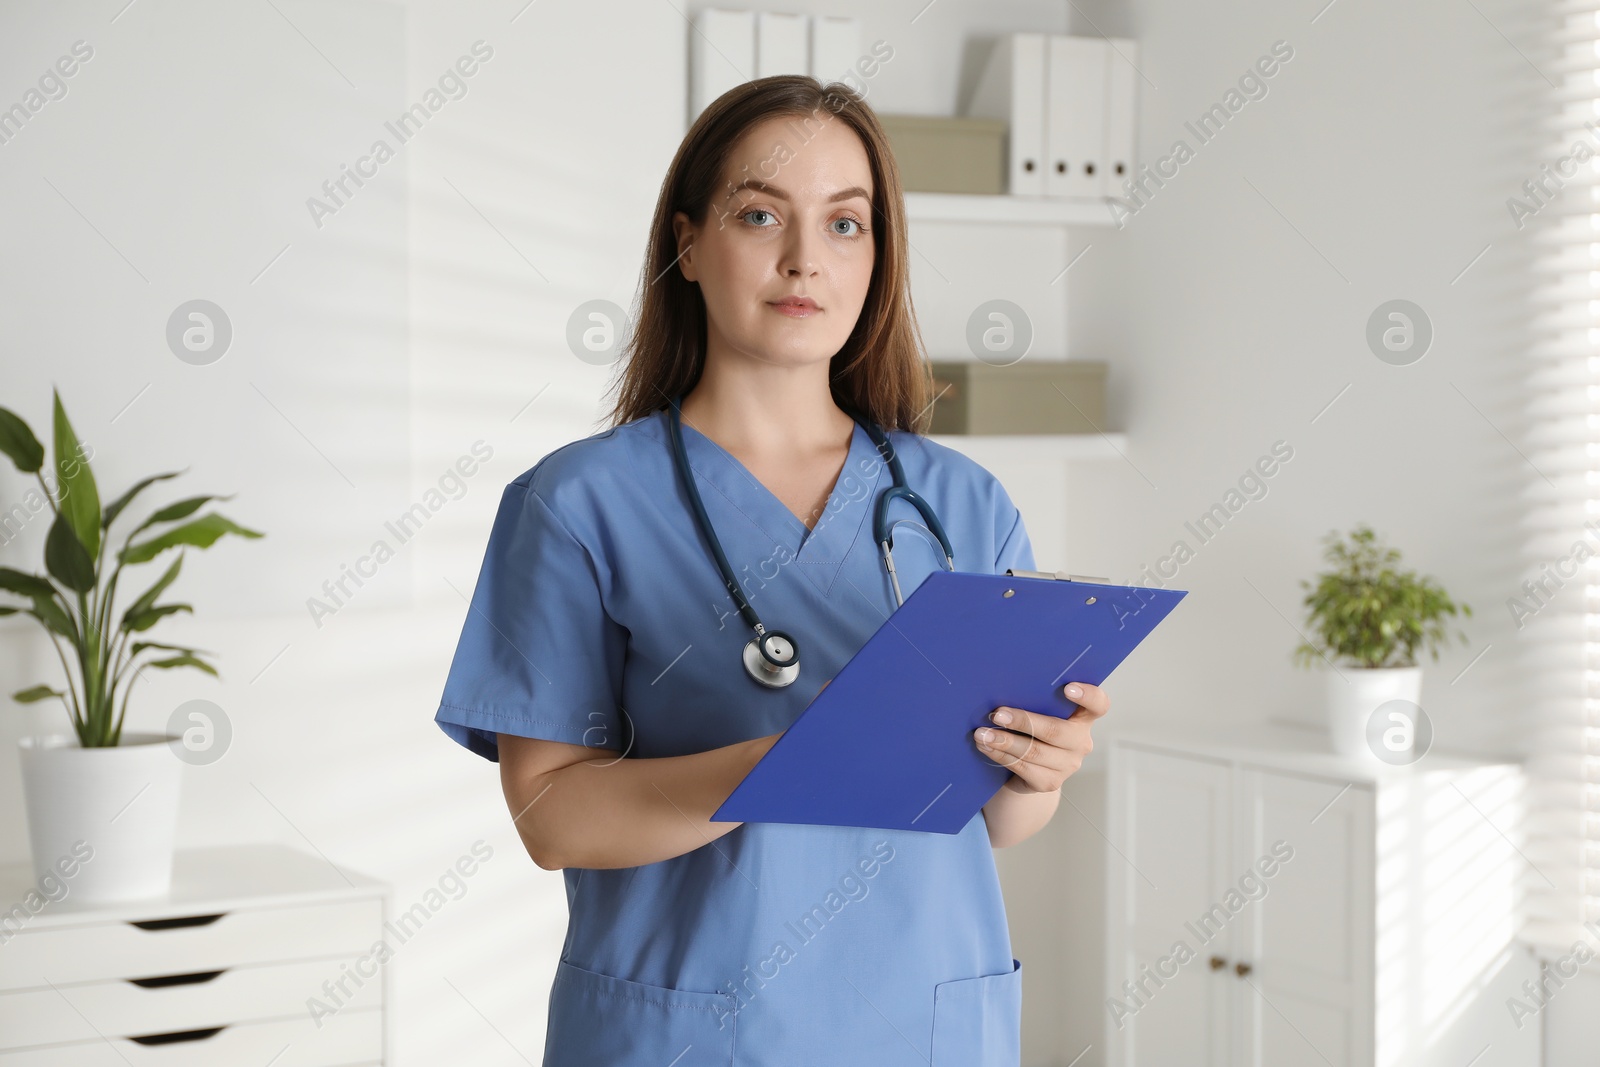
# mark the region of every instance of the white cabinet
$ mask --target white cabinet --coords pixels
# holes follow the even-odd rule
[[[42,908],[26,863],[0,869],[0,1067],[167,1067],[253,1065],[280,1067],[338,1067],[384,1063],[386,954],[373,950],[388,941],[385,886],[309,855],[275,844],[180,850],[175,859],[172,891],[164,898],[105,905],[80,905],[72,898],[70,879]]]
[[[1104,1062],[1119,1067],[1183,1064],[1199,1067],[1407,1067],[1472,1061],[1475,1067],[1538,1064],[1537,1026],[1516,1027],[1503,1005],[1536,970],[1532,953],[1516,942],[1521,889],[1533,873],[1516,845],[1523,788],[1520,767],[1430,755],[1408,769],[1359,765],[1316,750],[1256,738],[1234,743],[1167,732],[1106,738]]]

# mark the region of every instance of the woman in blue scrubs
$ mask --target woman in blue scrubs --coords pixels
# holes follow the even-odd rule
[[[968,457],[922,437],[933,395],[910,304],[903,194],[883,130],[861,96],[790,75],[744,83],[711,104],[688,132],[662,185],[642,278],[642,298],[609,429],[556,449],[506,487],[436,718],[448,736],[500,766],[503,790],[521,838],[538,866],[564,872],[570,920],[550,995],[546,1067],[1017,1066],[1020,1056],[1021,968],[1013,954],[992,851],[1032,836],[1054,815],[1061,785],[1090,750],[1089,728],[1109,707],[1101,688],[1066,686],[1078,710],[1068,720],[1004,707],[972,743],[1014,773],[958,835],[809,825],[711,822],[711,813],[898,603],[872,535],[871,509],[892,473],[852,410],[883,427],[912,487],[940,515],[960,571],[1036,567],[1020,512],[995,477]],[[675,463],[671,423],[675,403],[695,491],[741,590],[766,626],[789,633],[804,653],[794,684],[770,688],[745,669],[742,652],[753,635],[723,580]],[[913,506],[894,500],[895,563],[904,597],[944,561]],[[896,737],[866,716],[856,742],[895,758]]]

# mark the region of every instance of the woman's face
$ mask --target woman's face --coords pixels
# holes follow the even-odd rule
[[[799,118],[777,117],[754,126],[733,148],[703,224],[696,228],[682,211],[673,216],[683,276],[699,284],[707,308],[709,337],[714,348],[764,363],[791,366],[830,360],[853,331],[867,294],[875,258],[871,171],[864,146],[848,124],[824,111],[817,113],[828,120],[820,128]],[[783,304],[807,297],[815,307]]]

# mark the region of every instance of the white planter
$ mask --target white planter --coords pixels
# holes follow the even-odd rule
[[[1337,671],[1328,670],[1326,699],[1330,740],[1335,751],[1343,756],[1372,760],[1379,759],[1369,742],[1368,729],[1373,712],[1389,700],[1405,700],[1414,705],[1419,704],[1422,675],[1421,666],[1386,668],[1360,668],[1344,666]]]
[[[158,734],[123,733],[119,746],[84,749],[75,736],[53,735],[19,740],[33,870],[42,883],[48,876],[66,884],[68,899],[102,902],[163,896],[170,887],[183,762],[174,747],[181,739]],[[75,868],[70,877],[63,877],[67,867]]]

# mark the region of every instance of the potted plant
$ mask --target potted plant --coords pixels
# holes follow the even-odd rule
[[[1331,566],[1313,582],[1303,581],[1309,625],[1324,648],[1303,641],[1292,654],[1302,667],[1325,661],[1337,669],[1328,672],[1327,709],[1330,738],[1337,753],[1358,758],[1375,754],[1368,742],[1368,725],[1373,712],[1388,701],[1401,700],[1418,705],[1422,673],[1415,654],[1422,647],[1437,661],[1439,646],[1449,639],[1446,616],[1471,616],[1470,605],[1455,603],[1433,579],[1399,569],[1400,552],[1382,545],[1369,527],[1362,523],[1350,533],[1348,541],[1332,531],[1326,536],[1324,558]],[[1464,643],[1465,632],[1456,631]]]
[[[215,676],[217,672],[199,649],[153,641],[145,636],[162,618],[193,610],[189,604],[159,601],[179,575],[185,547],[206,549],[227,533],[252,538],[263,536],[213,512],[194,518],[215,496],[195,496],[161,507],[134,525],[123,514],[136,497],[152,484],[179,476],[180,471],[143,478],[103,509],[87,458],[56,392],[53,405],[54,461],[46,477],[44,448],[23,419],[0,407],[0,448],[20,472],[37,477],[43,500],[30,493],[29,510],[53,513],[44,546],[43,575],[0,566],[0,591],[22,600],[22,606],[0,606],[0,615],[26,614],[39,623],[56,651],[61,669],[60,689],[42,683],[12,694],[21,704],[60,699],[70,717],[73,734],[26,737],[20,740],[26,807],[34,870],[41,880],[66,858],[82,861],[72,880],[72,893],[84,900],[116,900],[162,895],[169,889],[182,764],[171,744],[181,739],[162,733],[123,733],[123,722],[135,682],[145,669],[195,668]],[[125,571],[159,559],[178,550],[162,575],[118,611],[117,592]],[[118,520],[127,529],[118,548],[111,547]]]

